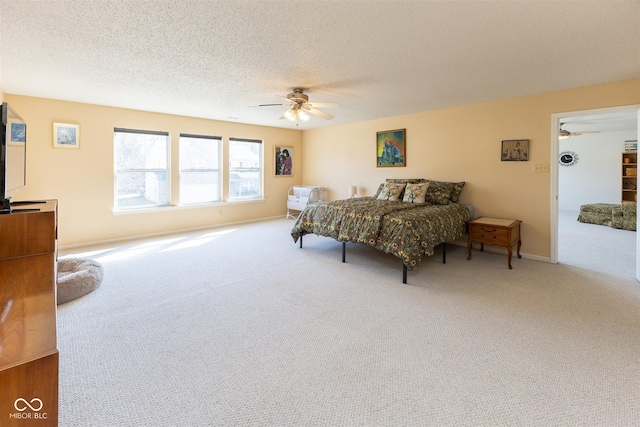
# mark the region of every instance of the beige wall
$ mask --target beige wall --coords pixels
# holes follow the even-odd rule
[[[59,199],[59,245],[66,246],[244,221],[285,215],[287,190],[290,186],[301,183],[302,132],[298,131],[209,120],[29,97],[5,94],[5,99],[28,124],[27,187],[14,200]],[[147,130],[168,131],[171,137],[172,202],[177,202],[178,139],[180,133],[223,136],[223,150],[231,137],[261,139],[264,143],[264,201],[248,203],[222,203],[214,206],[186,208],[170,207],[151,212],[127,213],[114,213],[113,131],[115,127]],[[80,150],[54,149],[52,141],[53,122],[80,124]],[[294,147],[294,177],[273,177],[274,145],[285,145]]]
[[[556,159],[551,157],[551,114],[556,113],[627,105],[640,104],[640,80],[628,81],[428,112],[308,131],[304,132],[303,184],[325,186],[325,199],[347,198],[348,185],[357,185],[364,195],[371,195],[385,178],[424,178],[446,181],[467,181],[460,201],[474,205],[476,216],[489,216],[522,219],[523,252],[535,257],[548,258],[550,253],[550,173],[533,173],[533,163],[549,164]],[[402,168],[376,168],[375,132],[405,128],[407,137],[407,166]],[[530,160],[526,162],[500,162],[501,141],[509,139],[530,139]]]
[[[59,245],[66,246],[285,215],[287,189],[294,184],[322,185],[325,199],[347,198],[348,185],[357,185],[363,195],[371,195],[386,177],[420,177],[438,180],[467,181],[461,202],[474,204],[477,215],[517,218],[523,220],[523,253],[547,259],[550,249],[550,174],[533,174],[533,163],[551,163],[551,113],[640,104],[640,80],[629,81],[454,108],[306,131],[298,131],[209,120],[5,94],[4,98],[28,123],[28,185],[16,200],[54,198],[59,200]],[[113,127],[168,131],[172,141],[172,170],[177,171],[177,140],[180,132],[223,136],[225,144],[230,136],[264,140],[265,176],[265,201],[238,204],[224,203],[207,207],[189,208],[172,207],[152,212],[117,214],[113,212]],[[375,135],[378,130],[407,129],[407,166],[403,168],[376,168]],[[80,150],[52,149],[52,126],[54,122],[80,124]],[[500,142],[505,139],[529,139],[531,143],[529,162],[500,162]],[[274,145],[294,146],[294,177],[276,177],[272,170]],[[177,177],[174,172],[172,179],[173,200],[177,189]]]

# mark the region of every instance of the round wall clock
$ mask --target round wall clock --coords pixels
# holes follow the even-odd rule
[[[563,166],[572,166],[577,163],[578,159],[578,155],[574,152],[570,151],[564,151],[559,154],[559,164]]]

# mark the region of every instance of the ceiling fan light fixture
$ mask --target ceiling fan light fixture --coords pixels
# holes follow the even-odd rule
[[[298,119],[302,122],[308,122],[312,116],[318,116],[327,120],[331,120],[334,116],[316,108],[316,107],[327,108],[341,108],[341,105],[336,103],[310,103],[308,95],[302,92],[306,89],[297,87],[291,89],[293,93],[289,93],[285,98],[289,101],[287,104],[263,104],[257,105],[258,107],[285,106],[289,108],[280,116],[280,119],[286,119],[293,123],[295,123]]]
[[[285,119],[286,117],[289,121],[294,122],[296,118],[296,111],[292,108],[291,108],[284,113]]]
[[[304,110],[299,110],[297,116],[298,114],[298,118],[304,122],[308,121],[310,117]]]

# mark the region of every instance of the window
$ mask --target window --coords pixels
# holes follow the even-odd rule
[[[165,132],[146,131],[122,129],[116,128],[114,132],[115,181],[115,209],[132,209],[167,205],[169,200],[168,161],[169,134]]]
[[[262,141],[234,138],[230,138],[229,143],[229,199],[236,199],[258,198],[262,197]]]
[[[179,143],[180,195],[180,204],[190,204],[220,201],[220,157],[221,137],[204,136],[181,134]]]

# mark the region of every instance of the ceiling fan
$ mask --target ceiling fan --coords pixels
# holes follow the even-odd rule
[[[286,103],[262,104],[256,106],[259,107],[266,107],[275,106],[290,107],[279,119],[287,119],[292,122],[295,122],[297,118],[304,122],[308,121],[310,117],[308,113],[321,117],[328,120],[332,119],[334,116],[318,109],[318,108],[341,108],[341,105],[336,103],[323,103],[309,102],[309,97],[304,92],[304,88],[295,87],[291,89],[293,93],[289,93],[286,97],[279,96],[288,100]]]
[[[594,133],[600,133],[600,131],[588,131],[576,132],[572,132],[562,129],[563,128],[561,127],[565,125],[565,123],[560,123],[559,138],[560,139],[566,139],[572,136],[577,136],[585,134]]]

